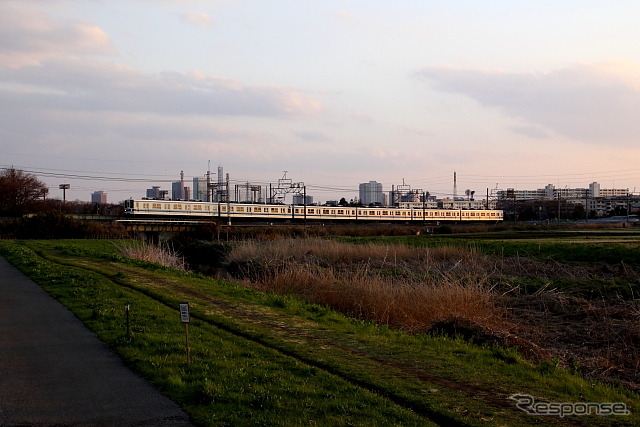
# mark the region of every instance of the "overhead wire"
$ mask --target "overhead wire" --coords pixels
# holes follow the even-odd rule
[[[457,175],[467,183],[473,181],[476,185],[482,183],[486,185],[488,189],[495,189],[516,188],[530,184],[540,185],[539,182],[572,182],[589,177],[595,181],[640,177],[640,168],[608,171],[557,174],[552,177],[548,175],[500,175],[466,174]],[[175,175],[158,174],[154,175],[139,173],[101,172],[78,170],[43,168],[25,166],[1,165],[0,170],[19,169],[39,177],[84,181],[141,184],[164,184],[178,181]],[[450,197],[454,196],[451,186],[452,182],[452,175],[440,175],[431,177],[423,177],[408,184],[402,178],[402,184],[385,184],[390,186],[406,185],[414,191],[419,190],[436,195]],[[286,178],[293,184],[303,184],[310,192],[339,194],[358,193],[358,186],[341,186],[299,182]],[[230,185],[239,186],[247,184],[276,187],[279,180],[269,181],[250,179],[229,178]],[[125,188],[108,188],[112,192],[135,192],[141,189]],[[185,181],[195,178],[205,178],[206,174],[198,176],[187,176]],[[80,190],[93,190],[89,187],[82,186],[74,188]],[[211,182],[218,182],[219,178],[212,173]],[[226,182],[226,178],[221,181]]]

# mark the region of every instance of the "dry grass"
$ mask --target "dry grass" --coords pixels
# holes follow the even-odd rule
[[[638,356],[640,349],[640,304],[639,300],[623,301],[593,301],[568,295],[552,290],[547,290],[524,298],[517,298],[510,301],[511,318],[513,323],[513,331],[525,339],[543,344],[547,352],[557,358],[564,366],[578,368],[586,377],[602,379],[614,382],[620,382],[633,389],[640,390],[640,360]]]
[[[288,239],[276,241],[243,241],[236,244],[229,257],[230,262],[250,286],[268,292],[297,295],[315,303],[329,306],[351,316],[394,326],[413,333],[428,331],[435,323],[463,319],[485,327],[492,327],[502,319],[502,313],[495,303],[497,296],[485,280],[484,257],[474,251],[448,247],[435,249],[367,244],[355,245],[319,239]]]
[[[153,263],[183,271],[188,270],[184,257],[180,256],[169,244],[162,242],[155,244],[149,243],[145,241],[138,241],[133,243],[118,245],[119,251],[125,256],[130,258]]]
[[[603,273],[602,267],[571,265],[520,257],[496,257],[484,255],[475,250],[456,247],[420,248],[368,244],[358,245],[311,238],[237,242],[229,257],[231,272],[244,280],[247,286],[274,293],[296,295],[313,302],[331,307],[348,315],[397,327],[410,333],[417,333],[434,330],[459,333],[478,342],[487,342],[519,347],[523,354],[535,361],[555,359],[564,366],[578,369],[588,377],[623,383],[633,389],[640,389],[640,363],[637,355],[640,351],[640,306],[637,300],[629,301],[620,300],[596,301],[569,295],[547,286],[530,295],[514,283],[563,280],[569,283],[610,279],[621,273]]]

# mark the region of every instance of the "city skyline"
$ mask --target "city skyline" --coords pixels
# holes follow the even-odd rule
[[[635,21],[640,4],[625,0],[612,5],[594,1],[535,2],[527,5],[493,0],[476,4],[458,1],[344,2],[277,1],[259,2],[150,0],[104,2],[60,0],[26,2],[9,0],[0,3],[0,130],[1,166],[32,171],[50,187],[50,197],[58,196],[58,184],[71,183],[66,199],[88,200],[93,191],[104,191],[112,202],[144,195],[147,187],[174,181],[182,169],[187,180],[203,176],[209,166],[223,165],[234,182],[275,183],[285,171],[295,181],[304,181],[317,201],[356,197],[359,183],[376,180],[386,188],[404,183],[438,195],[452,194],[454,170],[459,194],[470,188],[479,197],[488,189],[541,188],[548,184],[580,188],[597,181],[605,188],[640,189],[639,149],[635,141],[640,131],[640,53],[635,46],[640,33]]]

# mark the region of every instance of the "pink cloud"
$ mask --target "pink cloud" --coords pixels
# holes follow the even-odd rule
[[[191,13],[183,14],[182,17],[183,21],[196,26],[199,27],[205,28],[213,26],[213,20],[208,14],[195,12],[196,13]]]
[[[0,67],[11,68],[19,68],[27,66],[40,65],[45,59],[68,55],[108,55],[115,54],[116,50],[107,34],[97,26],[82,21],[58,21],[37,9],[23,3],[9,2],[0,2],[0,61]]]

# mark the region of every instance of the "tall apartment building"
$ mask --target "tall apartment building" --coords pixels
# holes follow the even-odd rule
[[[296,205],[312,205],[313,203],[313,196],[308,195],[305,197],[304,195],[300,194],[294,194],[293,197],[293,204]]]
[[[194,177],[193,180],[192,195],[194,200],[207,201],[207,179],[200,177]]]
[[[91,202],[93,203],[97,203],[106,204],[107,202],[107,194],[102,191],[96,191],[92,193],[91,198]]]
[[[359,184],[359,199],[362,204],[366,206],[373,204],[380,205],[384,205],[384,199],[382,187],[382,184],[375,181],[370,181],[367,183],[363,183]]]

